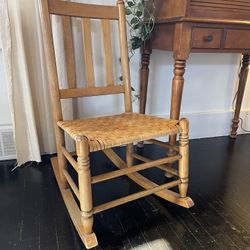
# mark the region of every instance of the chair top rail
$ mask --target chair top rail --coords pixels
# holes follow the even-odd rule
[[[119,14],[118,7],[114,6],[103,5],[87,4],[78,3],[72,2],[67,2],[56,0],[49,0],[48,2],[48,6],[50,14],[61,15],[65,16],[78,17],[84,18],[101,19],[119,20]]]

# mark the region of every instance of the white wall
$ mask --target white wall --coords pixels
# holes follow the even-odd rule
[[[241,58],[240,54],[202,54],[191,54],[187,64],[185,76],[185,84],[182,105],[181,116],[189,117],[190,123],[190,132],[191,138],[209,137],[227,135],[230,133],[231,122],[233,114],[232,103],[237,87],[238,81],[237,77]],[[172,53],[156,50],[154,50],[151,58],[147,108],[147,113],[165,117],[169,117],[170,103],[171,83],[173,75],[173,64]],[[105,113],[117,112],[122,110],[122,99],[105,97],[100,97],[96,98],[81,100],[78,104],[79,117],[83,117]],[[99,76],[104,72],[100,69],[104,59],[99,49],[101,39],[97,34],[97,26],[94,25],[94,33],[93,37],[94,47],[94,60],[98,65],[98,71],[95,72],[99,82],[105,78]],[[243,103],[241,116],[244,120],[244,128],[250,131],[250,76],[249,78]],[[139,68],[140,58],[138,51],[132,59],[130,64],[131,68],[132,82],[133,87],[138,91]],[[81,47],[78,42],[76,46],[76,58],[78,69],[78,83],[84,82],[83,59],[80,55]],[[107,0],[104,4],[115,4],[115,0]],[[139,111],[138,102],[134,104],[134,111]],[[78,0],[75,2],[87,2],[92,3],[92,0]],[[75,37],[79,36],[79,29],[75,28]],[[103,3],[103,0],[96,0],[95,3]],[[238,133],[244,133],[240,128]],[[116,54],[117,47],[113,46]],[[75,40],[79,41],[81,37]]]
[[[182,105],[181,116],[185,116],[189,118],[190,122],[190,130],[191,138],[209,137],[225,135],[229,135],[232,117],[232,102],[237,88],[239,65],[241,58],[239,54],[200,54],[191,54],[186,67],[185,82]],[[162,116],[169,116],[170,104],[171,83],[173,75],[173,64],[172,53],[157,50],[153,50],[150,67],[150,76],[148,94],[147,113]],[[249,76],[243,103],[241,116],[244,120],[244,128],[250,131],[250,78]],[[138,65],[139,55],[136,55],[131,64],[133,84],[138,83]],[[244,133],[240,128],[239,133]]]
[[[11,125],[12,121],[11,122],[11,117],[9,103],[7,91],[7,87],[5,79],[5,75],[3,66],[3,62],[2,51],[0,47],[0,126],[5,125]]]
[[[232,101],[237,85],[237,74],[240,60],[240,56],[236,54],[192,54],[187,63],[187,68],[185,76],[185,83],[182,107],[182,116],[187,116],[190,120],[191,125],[190,130],[191,134],[191,138],[210,137],[215,136],[228,135],[230,130],[232,115]],[[171,52],[153,51],[150,67],[150,76],[147,109],[147,113],[167,117],[169,114],[170,102],[171,82],[173,74],[173,63]],[[85,117],[107,113],[121,112],[123,103],[120,97],[113,98],[107,97],[80,99],[77,105],[79,117]],[[78,85],[82,85],[85,79],[82,51],[82,41],[81,26],[79,24],[74,26],[77,74]],[[9,123],[11,122],[7,96],[2,66],[2,57],[0,56],[0,123]],[[94,61],[97,66],[95,73],[97,82],[101,83],[103,79],[103,56],[98,48],[101,44],[99,35],[95,25],[92,39],[95,44],[94,51]],[[242,116],[245,120],[244,127],[250,130],[250,76],[248,83],[242,109],[243,109]],[[131,66],[132,84],[138,92],[139,67],[139,53],[136,53],[131,62]],[[118,47],[114,45],[114,56],[116,67],[116,78],[120,76],[118,57]],[[115,0],[106,0],[105,4],[114,4]],[[78,0],[78,2],[86,2],[93,3],[93,0]],[[138,103],[134,103],[134,110],[138,112]],[[45,115],[40,114],[44,123],[46,123]],[[36,100],[36,105],[42,105],[42,101]],[[34,96],[39,100],[39,88],[37,87],[38,94]],[[103,3],[103,0],[95,0],[95,3]],[[114,37],[118,34],[114,29],[112,34]],[[44,137],[40,127],[40,136]],[[41,127],[45,127],[41,122]]]

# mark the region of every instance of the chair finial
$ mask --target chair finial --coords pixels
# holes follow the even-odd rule
[[[117,4],[124,4],[124,1],[122,0],[117,0]]]

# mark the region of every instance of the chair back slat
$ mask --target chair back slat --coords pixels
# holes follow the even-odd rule
[[[67,16],[62,16],[62,20],[63,34],[64,43],[65,57],[67,74],[68,86],[70,88],[76,88],[76,77],[75,64],[75,60],[73,44],[73,36],[72,31],[71,18]]]
[[[85,69],[87,86],[90,87],[94,87],[95,85],[94,73],[93,62],[92,43],[91,27],[91,23],[89,18],[83,18],[82,21],[83,39],[84,54],[85,62]]]
[[[101,21],[102,25],[103,36],[104,50],[105,63],[106,73],[106,84],[107,86],[111,86],[114,85],[114,79],[113,66],[112,51],[111,36],[110,25],[110,21],[106,19],[104,19]]]
[[[57,0],[49,0],[48,3],[49,10],[50,14],[61,15],[65,16],[78,17],[86,18],[99,19],[104,19],[117,20],[119,19],[119,15],[118,8],[115,6],[96,5],[90,4],[86,4],[70,2],[66,2]]]

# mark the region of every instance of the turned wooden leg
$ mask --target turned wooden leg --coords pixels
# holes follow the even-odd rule
[[[185,70],[186,60],[175,60],[174,69],[174,77],[172,81],[172,91],[171,102],[170,119],[173,119],[178,120],[180,115],[180,110],[182,97],[184,82],[184,77]],[[176,144],[176,135],[174,135],[169,137],[169,142],[172,146]],[[169,157],[175,154],[175,152],[170,150],[168,153]],[[165,176],[169,178],[173,177],[173,175],[169,173],[166,173]]]
[[[180,115],[181,102],[182,98],[183,89],[184,83],[184,77],[185,70],[186,60],[175,60],[174,69],[174,77],[172,81],[172,91],[171,102],[170,119],[174,119],[178,120]],[[170,142],[171,144],[175,144],[176,142],[176,136],[171,136],[170,138]]]
[[[140,78],[140,113],[145,114],[146,106],[147,95],[148,83],[149,72],[150,56],[152,52],[152,51],[148,46],[144,46],[142,49],[141,55],[141,59]]]
[[[236,138],[237,136],[237,131],[239,124],[240,112],[243,98],[249,70],[250,56],[247,54],[243,54],[242,63],[239,79],[239,84],[238,88],[236,104],[234,116],[232,124],[231,137],[232,138]]]
[[[89,151],[89,146],[87,138],[82,136],[79,136],[76,140],[77,161],[78,165],[78,174],[79,196],[80,204],[81,216],[84,230],[84,234],[88,235],[92,234],[93,222],[93,208],[92,197],[91,176],[90,172]]]
[[[128,167],[131,166],[133,166],[133,156],[132,158],[133,150],[133,144],[128,144],[126,147],[126,160]]]
[[[187,194],[188,186],[188,177],[189,169],[188,171],[189,159],[189,151],[188,140],[189,124],[187,119],[181,119],[179,124],[181,128],[181,131],[179,141],[179,152],[182,157],[179,161],[179,175],[181,182],[179,185],[180,196],[183,198],[185,198]]]
[[[58,159],[58,163],[60,179],[61,185],[63,189],[64,189],[68,188],[68,184],[66,179],[62,171],[67,169],[67,161],[65,157],[62,152],[62,146],[65,146],[65,142],[64,133],[60,128],[56,126],[55,130],[56,136],[57,153]]]
[[[141,114],[145,114],[146,109],[147,93],[148,86],[149,70],[150,56],[152,52],[151,47],[150,49],[149,45],[145,45],[142,49],[141,54],[141,59],[140,78],[140,112]],[[143,147],[143,142],[140,142],[136,145],[139,147]]]

